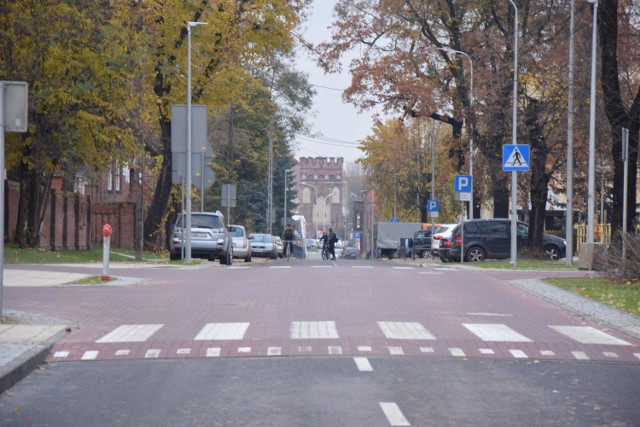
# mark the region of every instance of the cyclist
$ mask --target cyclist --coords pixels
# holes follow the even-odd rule
[[[322,242],[322,259],[328,259],[329,257],[329,236],[328,236],[326,231],[322,231],[322,238],[321,236],[320,242]]]
[[[338,240],[337,235],[333,232],[332,228],[329,228],[328,238],[327,240],[328,246],[328,250],[329,254],[333,257],[330,259],[334,260],[336,259],[335,254],[335,244],[336,244]]]
[[[288,262],[293,251],[294,232],[291,226],[291,224],[287,224],[287,226],[283,233],[282,239],[284,243],[283,253],[287,256]],[[289,250],[286,249],[289,248]]]

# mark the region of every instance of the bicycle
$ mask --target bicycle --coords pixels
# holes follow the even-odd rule
[[[328,244],[325,243],[323,246],[322,251],[322,259],[324,260],[328,260],[332,257],[330,256]]]
[[[293,250],[293,241],[289,240],[285,240],[284,243],[284,255],[287,259],[287,261],[289,261]]]

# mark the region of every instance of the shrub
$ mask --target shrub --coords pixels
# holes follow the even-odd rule
[[[596,268],[604,272],[607,276],[613,280],[624,281],[640,281],[640,235],[627,233],[625,239],[625,246],[626,258],[622,257],[623,241],[623,234],[619,232],[612,237],[611,243],[600,260],[598,260]]]

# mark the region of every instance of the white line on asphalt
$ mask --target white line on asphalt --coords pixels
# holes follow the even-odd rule
[[[268,268],[273,269],[289,269],[292,267],[287,265],[286,265],[284,266],[271,266]]]
[[[197,335],[193,340],[242,340],[250,324],[249,322],[240,322],[238,323],[208,323]]]
[[[237,353],[251,353],[251,347],[239,347],[237,351],[239,352]]]
[[[516,349],[512,349],[508,351],[516,358],[524,359],[528,357],[524,351]]]
[[[365,266],[359,266],[356,265],[352,266],[352,268],[361,269],[370,269],[374,267],[372,266],[367,265]]]
[[[540,351],[541,355],[546,356],[555,356],[555,352],[554,352],[550,350],[542,350]]]
[[[394,427],[399,426],[410,426],[410,424],[404,416],[401,411],[398,405],[394,402],[378,402],[389,423],[389,425]]]
[[[98,343],[111,343],[134,342],[144,342],[165,325],[162,324],[126,324],[118,327],[95,342]]]
[[[365,352],[370,352],[372,351],[372,347],[370,346],[359,346],[357,347],[358,351]]]
[[[335,322],[333,321],[295,321],[290,323],[290,339],[335,339],[339,338]]]
[[[514,330],[503,324],[478,324],[464,323],[463,325],[470,331],[481,339],[486,342],[531,342],[530,339],[514,331]]]
[[[65,358],[69,356],[70,352],[68,351],[58,351],[54,353],[54,358]]]
[[[420,351],[423,353],[434,353],[434,349],[431,347],[420,347]]]
[[[578,360],[590,360],[590,359],[586,354],[585,352],[581,351],[571,351],[572,355]]]
[[[248,269],[252,268],[249,266],[230,266],[232,267],[228,267],[228,269],[237,269],[239,270]]]
[[[479,350],[481,354],[487,355],[491,355],[495,354],[494,350],[486,348],[480,348]]]
[[[404,355],[404,351],[403,351],[402,347],[393,346],[389,346],[388,349],[390,354],[393,355]]]
[[[312,351],[312,347],[310,346],[299,346],[298,349],[299,352],[310,352]]]
[[[608,358],[619,358],[618,354],[614,352],[603,352],[603,355]]]
[[[81,360],[95,360],[97,357],[99,353],[98,351],[85,351],[82,357],[81,356]]]
[[[267,355],[270,356],[280,356],[281,354],[281,347],[268,347],[268,350]]]
[[[213,347],[215,348],[207,348],[206,357],[219,357],[221,353],[221,348],[217,347]]]
[[[478,316],[498,317],[510,317],[514,315],[510,314],[492,313],[484,312],[481,312],[477,313],[467,313],[467,315]]]
[[[120,349],[115,352],[115,356],[128,356],[130,352],[130,350],[128,349]]]
[[[407,267],[399,266],[395,266],[391,268],[394,268],[392,269],[403,270],[413,270],[416,268],[414,267]]]
[[[436,338],[423,326],[417,322],[396,322],[378,321],[377,323],[379,327],[388,339],[422,340],[435,340]]]
[[[145,354],[144,358],[158,358],[160,354],[161,350],[159,349],[149,349]]]
[[[450,352],[452,356],[459,357],[464,357],[466,356],[463,350],[459,348],[449,348],[449,352]]]
[[[182,348],[178,349],[176,354],[181,355],[189,354],[191,353],[191,349],[189,348]]]
[[[626,341],[619,339],[592,327],[584,326],[553,326],[549,325],[549,327],[566,336],[584,344],[622,345],[625,346],[633,345]]]
[[[437,272],[419,272],[419,274],[428,275],[442,275],[445,273]]]
[[[373,369],[370,363],[366,357],[354,357],[354,361],[356,364],[359,371],[364,372],[369,372],[373,371]]]
[[[331,268],[334,266],[330,265],[312,265],[311,268]]]

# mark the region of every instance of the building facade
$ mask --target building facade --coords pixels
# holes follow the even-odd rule
[[[331,228],[343,238],[342,234],[346,227],[345,221],[344,194],[345,183],[343,179],[343,158],[321,157],[301,157],[298,164],[294,166],[293,171],[296,183],[298,198],[298,213],[306,218],[306,238],[318,238],[324,230]]]

